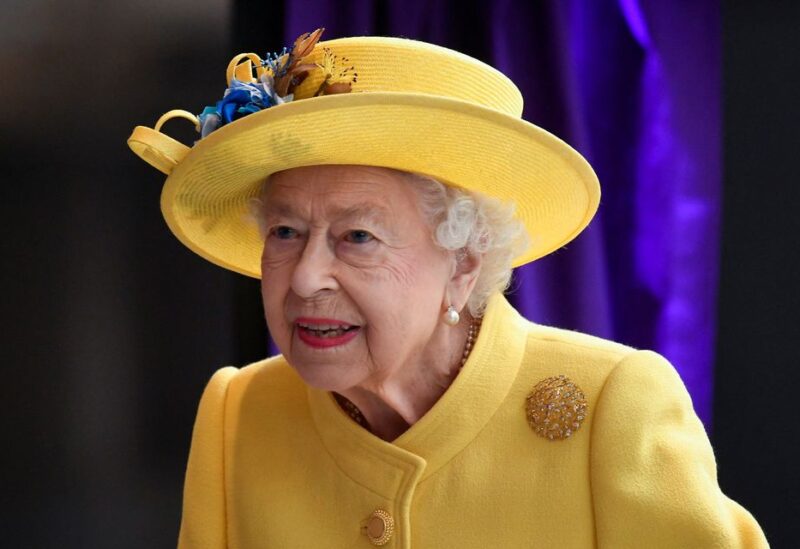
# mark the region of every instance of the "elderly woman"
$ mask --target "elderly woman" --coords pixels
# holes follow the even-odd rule
[[[137,127],[128,143],[141,157],[168,174],[161,205],[170,228],[190,248],[220,266],[260,278],[267,326],[282,354],[242,368],[225,367],[213,375],[200,401],[187,468],[180,548],[415,547],[701,548],[766,547],[766,539],[750,514],[719,491],[711,446],[673,367],[662,356],[587,335],[534,324],[523,319],[503,297],[512,269],[561,247],[586,227],[598,206],[599,188],[590,166],[565,143],[520,118],[522,99],[514,84],[492,68],[456,52],[412,40],[360,37],[318,43],[321,31],[300,37],[291,49],[263,60],[249,53],[230,62],[226,96],[199,117],[173,110],[151,128]],[[203,137],[190,149],[158,131],[174,115],[194,120]]]

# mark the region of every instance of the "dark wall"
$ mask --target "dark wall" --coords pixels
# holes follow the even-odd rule
[[[800,434],[797,391],[800,384],[800,237],[800,169],[797,164],[800,121],[800,3],[788,1],[774,2],[726,2],[724,13],[724,74],[725,158],[723,242],[719,313],[718,358],[716,368],[714,443],[718,455],[720,483],[727,487],[729,495],[751,510],[764,527],[773,547],[797,547],[800,536],[796,490],[800,486],[798,441]]]
[[[239,277],[213,267],[184,249],[167,230],[158,207],[163,178],[128,151],[125,141],[135,124],[153,124],[160,113],[178,107],[196,111],[225,89],[224,68],[231,56],[229,3],[225,0],[96,2],[31,0],[3,2],[0,57],[2,120],[0,127],[0,207],[2,211],[2,340],[3,376],[0,420],[3,436],[0,529],[3,547],[130,548],[174,546],[179,522],[183,474],[198,397],[214,368],[241,358],[235,304]],[[194,130],[177,121],[167,127],[182,139],[191,139]]]

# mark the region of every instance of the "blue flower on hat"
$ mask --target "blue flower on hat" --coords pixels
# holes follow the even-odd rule
[[[282,97],[275,92],[273,76],[264,73],[258,83],[246,83],[233,78],[230,85],[226,90],[222,99],[213,106],[206,107],[199,117],[201,129],[201,137],[204,137],[222,125],[227,124],[242,117],[282,103],[288,102],[293,99],[293,93]]]
[[[199,116],[201,138],[205,137],[223,125],[230,123],[244,116],[294,100],[294,89],[302,83],[312,70],[323,70],[323,79],[313,96],[349,93],[357,79],[354,67],[337,68],[337,56],[325,47],[323,63],[303,63],[304,59],[313,51],[325,28],[320,28],[311,33],[305,33],[299,36],[291,48],[284,48],[278,53],[269,54],[263,59],[258,59],[260,66],[257,70],[258,78],[248,82],[229,77],[231,82],[222,99],[213,106],[207,106]],[[253,57],[247,61],[248,71]],[[347,58],[342,57],[341,62],[348,62]],[[349,81],[336,81],[344,79]]]

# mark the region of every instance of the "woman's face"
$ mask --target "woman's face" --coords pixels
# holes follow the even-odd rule
[[[262,294],[266,318],[271,335],[288,361],[310,385],[327,390],[343,390],[358,385],[378,385],[405,365],[420,359],[436,331],[442,329],[441,315],[447,304],[446,293],[453,266],[451,254],[434,245],[429,226],[418,208],[416,192],[401,174],[382,168],[360,166],[328,165],[291,169],[274,175],[263,198],[266,236],[262,259]]]

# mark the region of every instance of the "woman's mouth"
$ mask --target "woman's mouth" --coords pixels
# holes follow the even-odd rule
[[[302,318],[298,318],[295,323],[299,339],[308,345],[315,348],[327,348],[342,345],[352,340],[357,335],[360,330],[360,326],[354,325],[341,321],[330,319]]]

